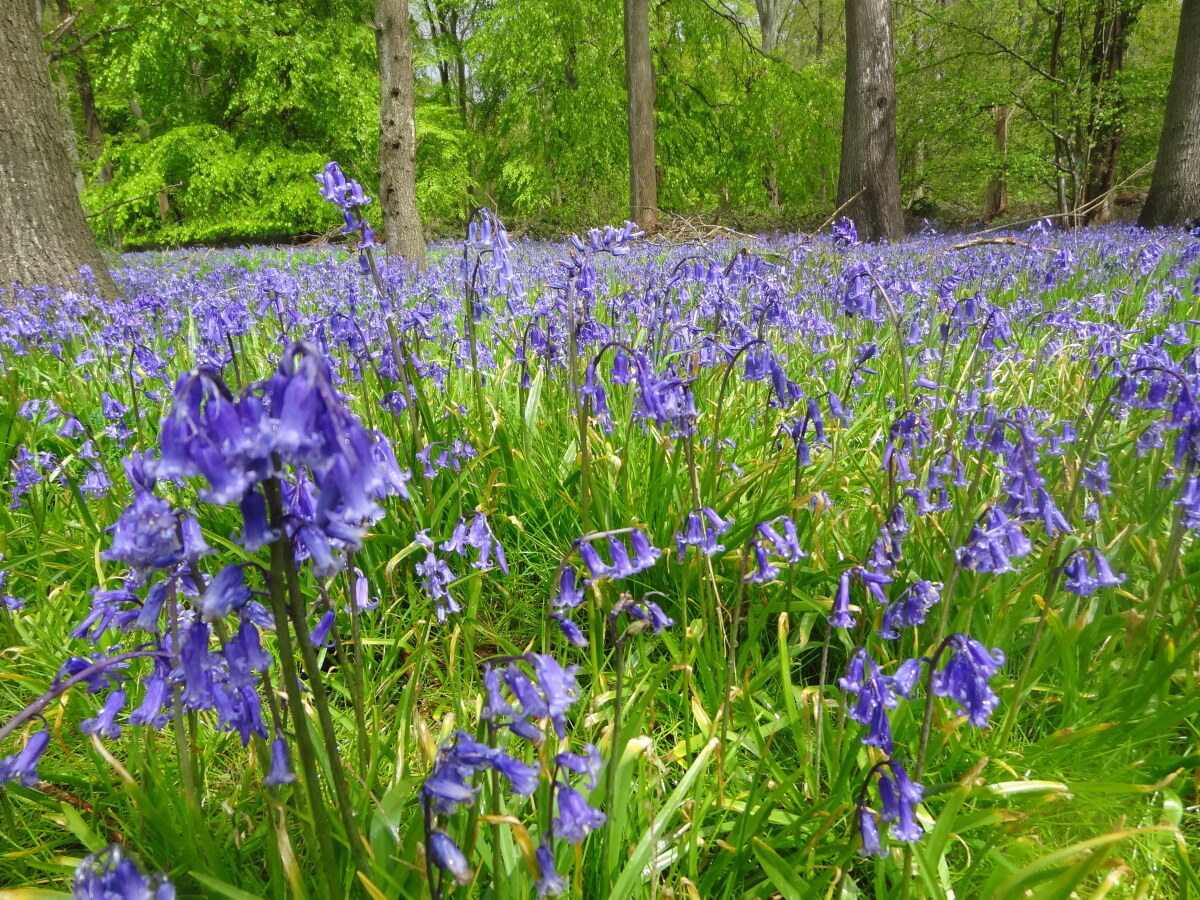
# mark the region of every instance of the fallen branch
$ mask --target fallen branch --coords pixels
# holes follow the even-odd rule
[[[171,189],[182,186],[182,182],[166,186],[155,191],[116,202],[108,205],[92,213],[88,213],[86,217],[90,218],[98,216],[110,210],[126,204],[149,198],[154,197]]]

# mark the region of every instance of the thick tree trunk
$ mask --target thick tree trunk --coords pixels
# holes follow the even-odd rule
[[[983,219],[989,221],[1004,214],[1007,209],[1007,183],[1003,168],[1000,168],[993,176],[988,185]],[[1007,154],[1009,125],[1012,114],[1011,107],[1000,105],[993,108],[995,149],[999,166],[1003,167]]]
[[[624,33],[627,89],[628,139],[630,166],[630,216],[644,231],[656,227],[658,217],[655,133],[655,87],[649,35],[649,0],[624,0]]]
[[[1123,0],[1114,0],[1109,4],[1104,4],[1096,13],[1090,64],[1093,96],[1090,113],[1091,136],[1088,171],[1083,198],[1084,219],[1087,224],[1099,224],[1113,221],[1116,217],[1113,191],[1116,181],[1120,148],[1124,137],[1122,123],[1124,102],[1116,81],[1123,67],[1129,32],[1140,13],[1140,4],[1131,4]]]
[[[112,297],[117,293],[86,221],[74,185],[57,111],[33,0],[4,0],[0,5],[0,139],[0,290],[15,281],[30,285],[65,286],[77,278],[82,265],[91,267],[97,290]]]
[[[837,204],[844,204],[861,191],[861,195],[846,207],[846,214],[856,222],[859,234],[868,239],[899,239],[904,233],[896,149],[896,110],[890,0],[846,0],[847,64],[841,158]]]
[[[425,242],[416,199],[415,174],[415,95],[412,44],[407,0],[375,0],[375,20],[381,87],[380,118],[380,156],[379,165],[381,206],[388,250],[408,260],[424,263]]]
[[[1183,0],[1173,71],[1167,99],[1166,113],[1156,165],[1148,197],[1138,223],[1144,227],[1178,225],[1200,216],[1200,51],[1200,0]]]

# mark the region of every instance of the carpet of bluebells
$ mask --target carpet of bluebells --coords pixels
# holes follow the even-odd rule
[[[924,233],[894,247],[862,245],[844,220],[827,237],[781,236],[669,246],[624,226],[554,244],[513,241],[486,209],[475,213],[464,241],[439,246],[423,271],[383,256],[360,215],[365,198],[332,167],[318,181],[359,241],[355,249],[193,251],[125,256],[114,271],[123,299],[15,287],[1,299],[0,732],[0,898],[337,897],[1199,897],[1200,551],[1200,238],[1182,232],[1029,230],[972,238]]]

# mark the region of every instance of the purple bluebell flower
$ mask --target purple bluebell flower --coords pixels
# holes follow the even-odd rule
[[[322,616],[318,623],[311,631],[309,636],[313,648],[330,647],[334,646],[334,639],[331,633],[336,619],[336,611],[330,608]]]
[[[448,614],[455,614],[461,611],[461,607],[451,594],[449,588],[455,579],[454,573],[445,562],[430,551],[423,562],[417,564],[415,568],[416,573],[421,579],[421,586],[428,597],[434,601],[438,623],[445,623]]]
[[[251,598],[251,591],[245,583],[243,566],[231,564],[222,568],[204,590],[199,603],[199,611],[204,621],[212,621],[226,616],[242,607]]]
[[[588,776],[588,790],[595,790],[598,776],[602,766],[602,761],[599,750],[590,743],[585,746],[586,756],[566,751],[560,753],[555,756],[555,764],[575,773]]]
[[[96,717],[83,720],[80,725],[80,731],[86,734],[92,734],[112,740],[119,738],[122,732],[121,726],[115,722],[116,717],[124,707],[126,702],[126,695],[123,689],[115,689],[109,693],[99,713]]]
[[[536,850],[535,855],[538,865],[539,873],[536,884],[539,898],[550,896],[558,896],[568,891],[568,883],[557,871],[555,864],[555,857],[552,847],[543,839]]]
[[[851,570],[846,570],[841,574],[834,600],[831,614],[827,619],[829,626],[837,628],[851,628],[855,626],[857,621],[850,610],[850,586]]]
[[[587,648],[589,643],[579,626],[562,612],[554,612],[548,617],[557,622],[565,639],[574,646],[583,649]]]
[[[881,842],[878,827],[878,820],[875,812],[861,802],[857,808],[858,821],[861,844],[859,855],[863,857],[887,857],[887,852]]]
[[[89,855],[82,860],[75,871],[72,894],[73,900],[175,900],[175,889],[162,873],[146,877],[126,855],[120,844],[114,844],[99,852]]]
[[[886,822],[893,822],[890,833],[894,839],[909,843],[919,841],[925,831],[916,820],[916,809],[923,796],[923,787],[910,780],[902,765],[894,760],[889,760],[887,766],[891,772],[891,777],[881,771],[879,777],[878,786],[882,809],[882,819]]]
[[[273,787],[295,782],[297,777],[292,770],[289,758],[287,743],[283,735],[277,734],[271,744],[271,761],[270,770],[263,780],[264,785]]]
[[[675,534],[678,560],[683,560],[688,546],[696,546],[705,556],[712,556],[725,550],[724,545],[718,543],[718,539],[726,533],[732,525],[732,520],[722,519],[711,507],[704,507],[689,512],[685,528]]]
[[[559,574],[558,591],[552,602],[554,607],[561,609],[575,609],[584,601],[584,592],[582,584],[578,583],[575,571],[571,566],[564,566]]]
[[[905,589],[902,594],[888,605],[882,618],[881,626],[877,633],[881,637],[894,640],[899,637],[898,627],[915,627],[924,624],[929,610],[940,601],[941,583],[919,580]]]
[[[440,868],[450,873],[457,885],[464,886],[470,884],[474,876],[465,856],[457,845],[444,831],[436,830],[430,836],[430,844],[429,851],[431,859]]]
[[[100,555],[104,559],[124,562],[138,569],[165,568],[184,561],[191,562],[210,551],[200,534],[198,525],[191,516],[174,510],[169,503],[147,492],[135,492],[134,500],[122,513],[113,529],[113,539],[110,548]]]
[[[977,641],[963,634],[954,634],[945,640],[944,648],[950,654],[944,668],[934,673],[930,687],[934,695],[954,699],[960,706],[956,714],[966,716],[975,727],[987,727],[990,715],[999,704],[999,699],[990,687],[990,678],[999,672],[1005,661],[1004,653],[998,649],[989,650]]]
[[[582,843],[589,832],[603,825],[606,820],[605,814],[588,805],[584,797],[568,785],[560,782],[556,790],[556,795],[558,815],[553,821],[554,834],[572,844]]]
[[[25,787],[34,787],[40,779],[38,771],[38,764],[49,743],[49,731],[44,728],[32,736],[17,754],[0,759],[0,786],[10,782],[18,782]]]

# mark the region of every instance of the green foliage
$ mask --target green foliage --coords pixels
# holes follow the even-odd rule
[[[114,182],[104,185],[88,152],[80,153],[90,180],[85,199],[101,237],[131,246],[264,239],[325,231],[332,223],[305,176],[334,157],[371,192],[377,186],[378,86],[370,0],[180,0],[102,0],[79,8],[78,33],[100,35],[84,46]],[[1174,0],[1064,0],[1058,54],[1054,54],[1057,7],[1027,7],[1016,0],[905,0],[894,5],[899,154],[904,197],[914,210],[955,221],[978,218],[990,181],[1003,179],[1012,208],[1039,211],[1054,204],[1060,174],[1069,206],[1079,203],[1107,135],[1120,136],[1115,181],[1123,189],[1145,188],[1156,151],[1179,11]],[[545,229],[570,229],[627,216],[627,153],[622,12],[619,4],[561,0],[414,0],[410,5],[416,54],[418,199],[425,225],[435,232],[456,229],[464,209],[485,201],[513,219]],[[659,200],[666,212],[723,216],[778,225],[828,213],[836,191],[845,51],[841,0],[779,0],[780,26],[774,54],[764,56],[756,5],[746,0],[681,0],[652,7],[651,36],[656,79]],[[1122,16],[1123,63],[1111,78],[1097,75],[1098,28]],[[180,180],[164,222],[153,193]],[[995,114],[1010,111],[1007,146],[995,140]],[[79,65],[69,54],[55,65],[74,71]]]

